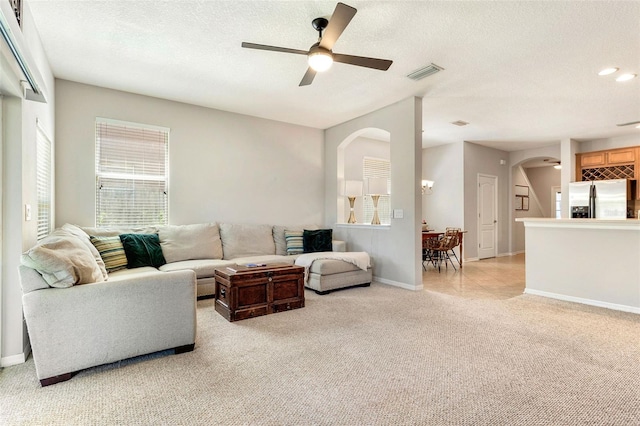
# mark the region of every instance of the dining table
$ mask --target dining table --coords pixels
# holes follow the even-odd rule
[[[425,240],[433,238],[438,238],[444,235],[446,231],[441,231],[431,230],[427,229],[422,231],[422,242],[424,243]],[[468,231],[464,230],[460,230],[458,233],[459,247],[459,264],[462,269],[463,263],[463,235]]]

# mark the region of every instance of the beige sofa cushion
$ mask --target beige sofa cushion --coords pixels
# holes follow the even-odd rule
[[[163,254],[167,263],[177,262],[177,261],[201,259],[222,259],[223,255],[223,249],[218,226],[216,223],[205,223],[201,224],[160,226],[158,233]]]
[[[38,271],[51,287],[67,288],[77,284],[100,282],[104,281],[104,276],[93,254],[80,238],[67,232],[58,230],[44,239],[21,256],[21,263],[26,266]]]
[[[186,270],[191,270],[195,272],[198,279],[214,277],[216,268],[222,268],[236,264],[232,261],[217,259],[199,259],[197,260],[188,260],[170,263],[160,266],[159,270],[164,272]]]
[[[295,260],[298,256],[291,256],[269,255],[262,255],[258,256],[252,256],[236,258],[233,259],[234,263],[239,265],[256,264],[265,264],[269,265],[272,264],[283,263],[293,265]]]
[[[149,227],[127,228],[111,228],[89,227],[80,228],[90,236],[118,236],[122,234],[132,233],[141,234],[151,234],[158,233],[158,226],[147,226]]]
[[[234,224],[222,223],[220,226],[220,233],[222,241],[224,259],[236,259],[234,258],[262,255],[272,255],[276,253],[272,229],[272,225],[248,224]]]

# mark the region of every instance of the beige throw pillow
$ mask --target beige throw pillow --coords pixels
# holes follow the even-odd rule
[[[78,237],[71,235],[58,235],[52,234],[44,239],[37,245],[21,256],[21,263],[26,266],[38,271],[51,287],[66,288],[78,284],[100,282],[104,281],[104,277],[92,253]]]
[[[158,233],[160,239],[160,243],[165,260],[169,263],[186,260],[205,259],[222,259],[223,251],[218,225],[215,223],[203,223],[205,224],[173,225],[160,227]]]
[[[90,236],[83,230],[77,226],[72,224],[67,223],[62,226],[60,230],[73,235],[77,237],[87,246],[94,257],[100,269],[103,274],[104,279],[107,280],[108,276],[108,272],[106,268],[105,264],[100,254],[96,248],[90,240]]]

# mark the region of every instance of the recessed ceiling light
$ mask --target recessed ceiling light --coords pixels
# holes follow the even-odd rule
[[[632,79],[636,77],[638,75],[634,74],[632,74],[626,73],[628,74],[624,74],[616,78],[616,81],[621,82],[627,81]]]
[[[635,127],[639,129],[640,129],[640,124]]]
[[[608,68],[601,70],[598,74],[598,75],[603,76],[609,75],[614,73],[618,71],[620,69],[616,67],[611,67],[613,68]]]

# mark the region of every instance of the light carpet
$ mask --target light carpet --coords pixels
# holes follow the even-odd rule
[[[469,300],[428,291],[412,292],[374,283],[370,288],[356,288],[319,296],[307,290],[306,308],[230,323],[216,312],[211,299],[198,302],[198,334],[195,351],[179,355],[162,353],[82,371],[68,381],[41,389],[31,358],[24,364],[6,368],[0,374],[0,425],[82,425],[87,424],[124,425],[149,424],[265,425],[640,425],[640,316],[526,295],[506,300]]]

